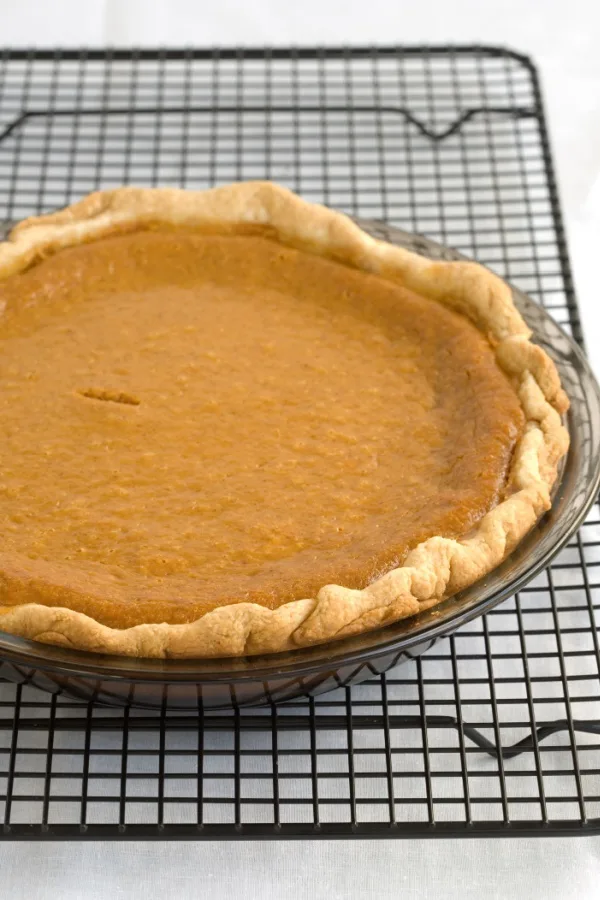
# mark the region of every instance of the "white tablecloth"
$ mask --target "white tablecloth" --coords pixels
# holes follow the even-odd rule
[[[597,262],[600,227],[600,57],[596,49],[600,20],[596,0],[554,0],[525,4],[520,0],[462,0],[404,4],[394,0],[306,0],[293,4],[264,0],[244,4],[229,0],[204,5],[194,0],[56,0],[24,0],[0,4],[0,32],[3,45],[24,45],[195,44],[482,43],[508,45],[533,55],[541,68],[579,298],[592,361],[600,372],[600,305],[597,299]],[[549,900],[590,900],[600,893],[600,839],[555,839],[213,843],[25,843],[0,845],[0,896],[18,900],[133,898],[258,898],[280,896],[299,898],[429,898]]]
[[[597,897],[600,880],[600,838],[575,839],[366,841],[198,843],[186,842],[152,842],[69,844],[18,844],[0,851],[2,896],[16,900],[134,900],[209,898],[213,900],[288,898],[295,900],[398,900],[403,897],[412,900],[483,900],[590,900]]]

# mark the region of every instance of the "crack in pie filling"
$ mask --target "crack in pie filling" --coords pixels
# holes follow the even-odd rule
[[[374,628],[429,607],[496,567],[550,505],[549,494],[569,439],[559,417],[568,405],[551,360],[533,343],[505,284],[477,264],[432,262],[368,236],[342,215],[308,203],[270,183],[245,183],[197,193],[167,189],[125,188],[91,195],[63,212],[21,223],[0,248],[0,471],[0,629],[47,642],[103,652],[145,656],[208,656],[276,652]]]

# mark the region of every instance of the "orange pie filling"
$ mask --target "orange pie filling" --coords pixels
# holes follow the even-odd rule
[[[0,601],[4,606],[28,602],[70,607],[116,628],[147,622],[189,623],[216,607],[248,600],[271,608],[316,594],[328,582],[359,588],[402,561],[408,550],[432,535],[462,537],[502,498],[513,450],[523,428],[523,414],[514,389],[497,364],[492,348],[475,326],[443,306],[374,275],[286,247],[258,234],[211,235],[190,231],[150,230],[110,237],[62,251],[0,284],[0,515]]]

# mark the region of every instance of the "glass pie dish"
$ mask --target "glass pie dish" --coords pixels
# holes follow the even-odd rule
[[[26,682],[44,690],[105,704],[177,709],[207,709],[269,704],[325,691],[369,678],[426,651],[435,641],[509,597],[546,566],[579,527],[597,494],[600,483],[600,389],[582,352],[545,311],[520,291],[514,289],[515,302],[538,342],[554,360],[572,405],[566,417],[572,443],[554,492],[552,508],[500,566],[472,586],[430,610],[412,618],[355,637],[285,653],[234,659],[162,660],[109,656],[66,649],[29,641],[0,632],[0,675],[9,681]],[[418,236],[378,223],[361,220],[357,223],[372,235],[431,258],[451,260],[463,258],[455,251]]]

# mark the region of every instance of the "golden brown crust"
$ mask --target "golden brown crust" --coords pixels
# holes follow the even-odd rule
[[[62,211],[22,222],[0,246],[0,279],[19,272],[58,249],[156,223],[186,227],[205,225],[223,228],[254,224],[270,227],[281,242],[328,257],[402,283],[414,291],[433,298],[469,317],[487,335],[501,366],[515,383],[526,418],[526,428],[513,456],[505,500],[483,517],[474,532],[459,541],[436,535],[412,550],[402,564],[360,591],[333,585],[323,586],[315,599],[295,600],[274,610],[246,602],[222,607],[187,625],[147,624],[120,630],[108,627],[81,613],[34,603],[0,607],[0,625],[4,631],[40,641],[92,651],[143,657],[215,657],[277,652],[355,634],[418,613],[476,581],[501,563],[547,509],[559,462],[568,449],[569,438],[559,416],[569,406],[553,363],[543,350],[529,341],[530,333],[513,303],[510,287],[486,269],[472,262],[434,262],[367,235],[344,215],[304,201],[282,187],[266,182],[249,182],[196,193],[175,189],[122,188],[93,194]]]

